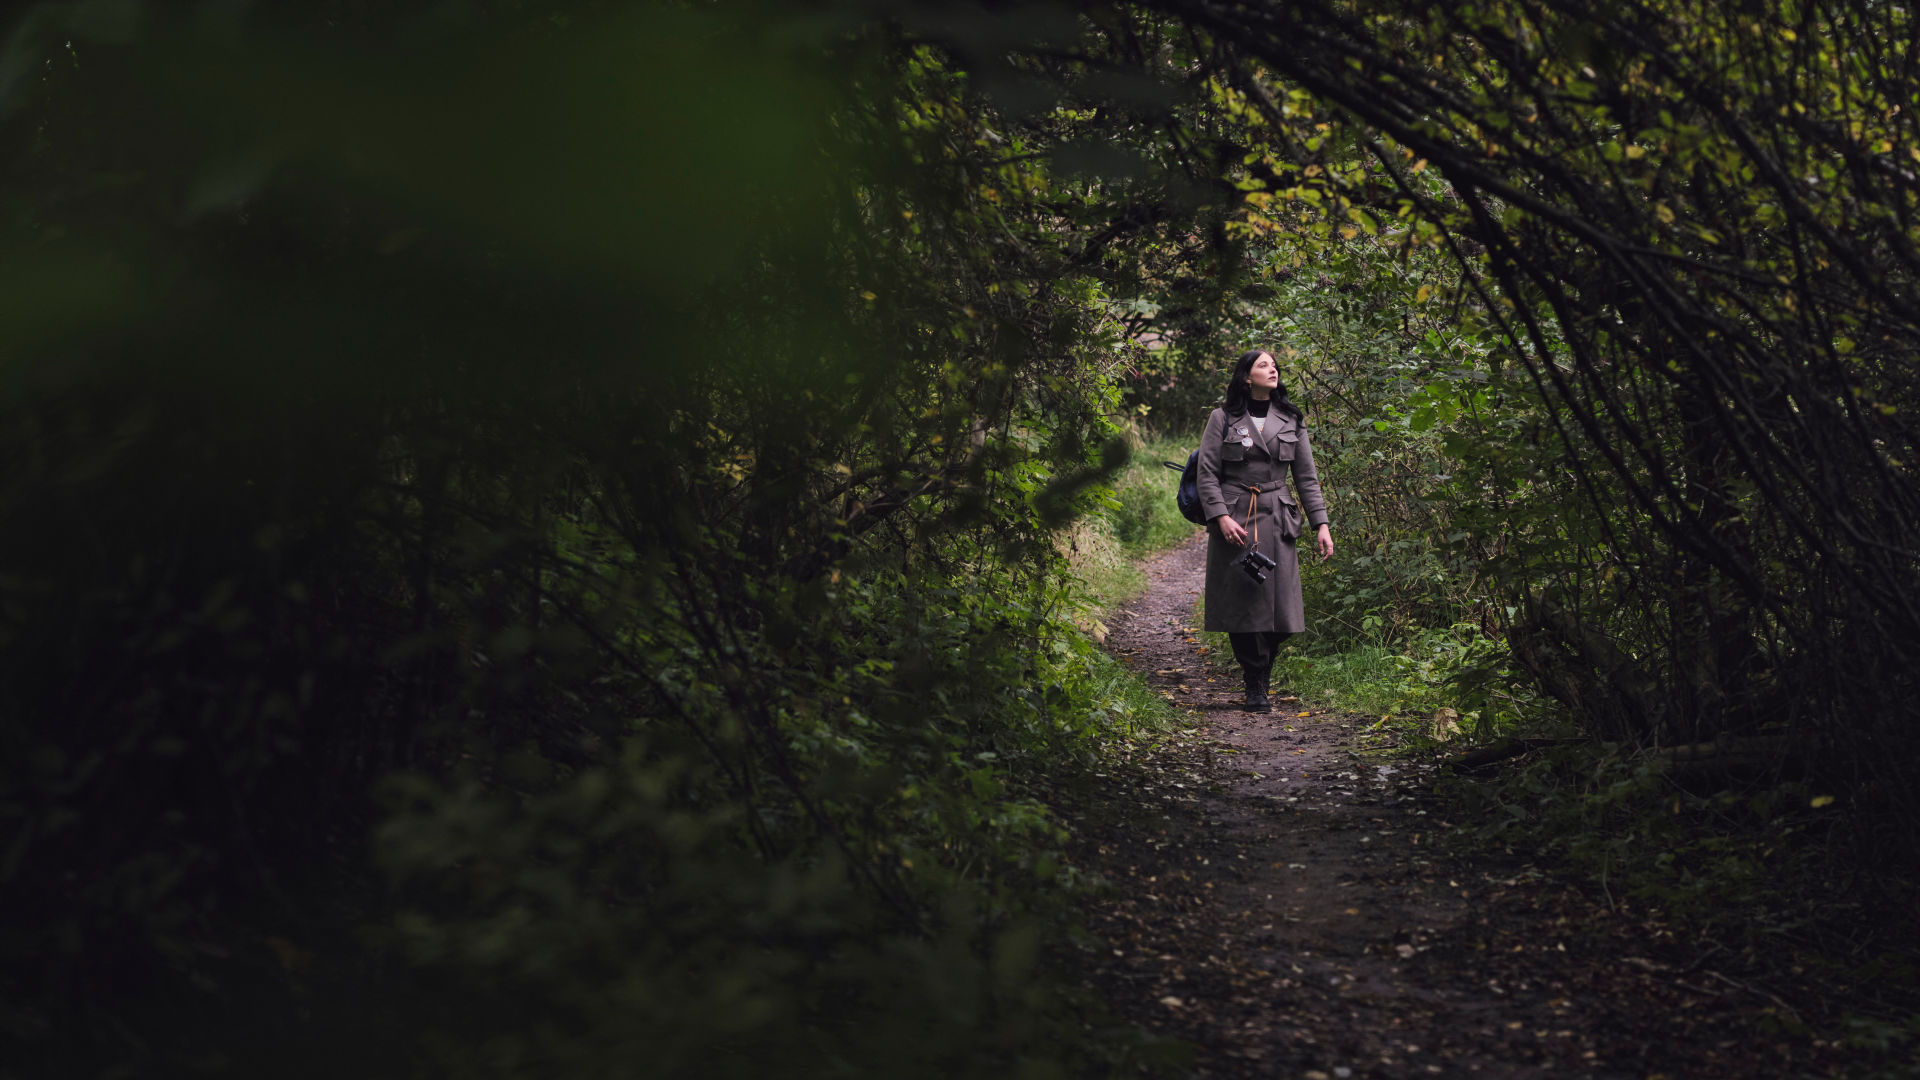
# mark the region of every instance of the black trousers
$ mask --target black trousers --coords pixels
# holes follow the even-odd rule
[[[1229,632],[1228,636],[1236,659],[1246,673],[1266,678],[1270,673],[1280,644],[1292,635],[1287,632]]]

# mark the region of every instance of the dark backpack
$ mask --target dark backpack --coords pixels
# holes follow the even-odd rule
[[[1198,450],[1191,453],[1184,466],[1171,461],[1163,463],[1167,468],[1181,472],[1181,476],[1176,495],[1176,502],[1181,515],[1187,520],[1195,524],[1205,524],[1205,518],[1197,488],[1197,468]]]

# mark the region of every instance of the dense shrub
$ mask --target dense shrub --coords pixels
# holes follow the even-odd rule
[[[181,13],[151,4],[41,6],[8,39],[32,78],[9,84],[6,265],[34,267],[9,334],[0,441],[10,462],[0,552],[0,819],[6,820],[0,1075],[229,1073],[562,1075],[595,1072],[1036,1074],[1132,1052],[1035,965],[1065,937],[1059,830],[1032,790],[1036,776],[1067,784],[1100,737],[1151,721],[1102,673],[1077,630],[1057,529],[1098,505],[1100,479],[1121,466],[1104,276],[1078,255],[1090,234],[1122,253],[1142,232],[1103,185],[1054,186],[1044,151],[1002,162],[1006,138],[1045,151],[1087,133],[997,119],[948,53],[879,23],[826,23],[737,6],[547,4],[454,18],[438,3],[349,12],[319,3]],[[1167,150],[1145,192],[1186,166]]]

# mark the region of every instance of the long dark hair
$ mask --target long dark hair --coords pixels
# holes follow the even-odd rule
[[[1248,381],[1251,368],[1261,355],[1275,356],[1270,350],[1256,348],[1242,354],[1235,365],[1225,392],[1223,408],[1230,417],[1247,414],[1251,395]],[[1304,414],[1289,398],[1286,386],[1283,380],[1275,389],[1272,395],[1270,408],[1276,408],[1292,417],[1297,425],[1303,422]]]

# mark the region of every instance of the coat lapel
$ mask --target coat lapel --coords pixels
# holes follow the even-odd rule
[[[1291,416],[1276,408],[1271,408],[1262,435],[1265,450],[1270,458],[1278,459],[1279,455],[1277,449],[1282,433],[1290,436],[1289,442],[1297,438],[1294,421]]]

